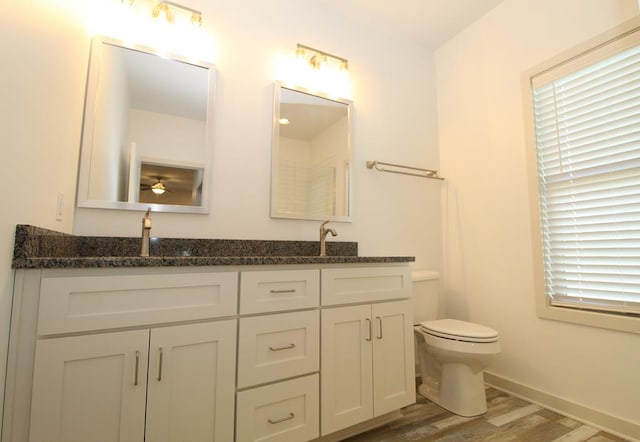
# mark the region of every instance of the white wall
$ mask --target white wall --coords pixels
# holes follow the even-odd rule
[[[135,143],[137,148],[137,154],[141,157],[154,158],[167,160],[167,164],[172,164],[172,161],[199,164],[204,163],[204,150],[206,130],[206,125],[203,121],[133,108],[129,108],[129,121],[128,144]]]
[[[448,178],[443,206],[446,305],[448,315],[489,325],[499,331],[503,351],[489,370],[495,374],[532,388],[640,425],[640,335],[605,330],[539,319],[535,313],[527,180],[526,176],[521,73],[571,47],[632,17],[639,10],[634,0],[506,0],[501,5],[436,51],[440,156],[442,174]]]
[[[72,207],[75,196],[75,178],[77,167],[86,67],[89,47],[79,17],[83,15],[82,5],[75,5],[71,2],[4,0],[0,4],[0,58],[3,62],[0,68],[0,174],[4,188],[2,214],[0,218],[0,379],[4,380],[13,274],[10,268],[16,223],[26,223],[59,230],[72,231]],[[59,222],[55,220],[57,191],[65,194],[64,220]]]
[[[380,160],[437,169],[438,165],[434,61],[431,53],[402,41],[390,39],[376,30],[362,29],[344,21],[312,1],[287,0],[265,1],[188,0],[183,4],[203,11],[206,28],[212,32],[219,55],[215,62],[218,70],[210,215],[153,214],[153,235],[161,237],[244,238],[263,239],[316,240],[319,223],[269,218],[270,159],[274,58],[287,51],[293,52],[298,42],[348,58],[354,93],[354,189],[353,222],[332,225],[339,233],[337,240],[359,241],[361,255],[416,255],[416,267],[441,270],[440,182],[371,171],[365,168],[365,160]],[[5,359],[13,274],[10,268],[15,223],[27,223],[78,234],[138,236],[142,213],[73,208],[89,44],[84,28],[85,0],[1,0],[0,5],[0,97],[1,151],[0,174],[7,189],[0,221],[0,362]],[[55,220],[56,192],[64,192],[66,204],[62,223]],[[0,363],[0,380],[4,377],[4,363]]]

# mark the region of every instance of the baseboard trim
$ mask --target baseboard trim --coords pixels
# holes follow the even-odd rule
[[[640,425],[567,400],[539,390],[530,387],[510,379],[485,371],[484,374],[485,383],[497,389],[521,398],[589,425],[603,430],[620,437],[636,442],[640,442]]]

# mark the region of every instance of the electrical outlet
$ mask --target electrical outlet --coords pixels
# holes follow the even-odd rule
[[[57,193],[56,211],[56,215],[55,217],[56,221],[63,221],[64,203],[64,193],[60,192]]]

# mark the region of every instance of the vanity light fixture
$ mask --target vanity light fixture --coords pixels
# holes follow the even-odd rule
[[[302,59],[315,69],[320,69],[325,66],[332,65],[338,67],[340,71],[348,71],[348,60],[319,50],[297,43],[296,56]]]
[[[287,118],[280,118],[279,120],[279,124],[283,125],[287,125],[290,124],[290,120]]]
[[[186,12],[190,15],[191,24],[198,26],[202,26],[202,13],[194,9],[180,5],[176,3],[168,1],[159,1],[152,10],[152,17],[155,19],[162,15],[168,23],[173,23],[175,19],[175,11],[178,10]]]

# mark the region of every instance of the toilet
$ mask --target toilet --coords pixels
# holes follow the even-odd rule
[[[475,416],[485,413],[487,409],[484,383],[483,370],[500,351],[497,331],[483,325],[452,319],[435,319],[441,317],[439,298],[440,287],[439,276],[436,272],[421,271],[412,273],[413,289],[412,297],[414,316],[414,327],[416,342],[416,352],[417,370],[421,377],[421,383],[418,389],[419,394],[448,410],[460,416]]]

